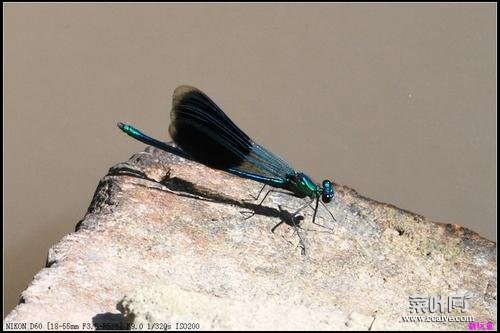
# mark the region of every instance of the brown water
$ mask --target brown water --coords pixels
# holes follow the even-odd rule
[[[215,99],[239,126],[261,143],[316,179],[328,178],[353,187],[363,194],[417,212],[437,221],[462,224],[495,241],[496,201],[496,4],[393,5],[339,4],[231,4],[95,5],[73,4],[60,5],[4,4],[5,67],[4,86],[5,153],[4,176],[4,225],[5,311],[10,311],[35,273],[43,267],[49,247],[72,230],[86,210],[99,180],[110,167],[145,147],[117,130],[116,121],[129,122],[155,136],[166,140],[172,90],[181,83],[197,86]]]

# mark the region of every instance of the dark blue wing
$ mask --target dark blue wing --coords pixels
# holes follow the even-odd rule
[[[214,102],[198,89],[188,86],[180,86],[174,92],[169,131],[175,143],[194,160],[214,168],[225,170],[243,177],[252,179],[276,186],[286,183],[287,176],[295,174],[295,172],[285,161],[254,142],[228,118],[225,114]]]

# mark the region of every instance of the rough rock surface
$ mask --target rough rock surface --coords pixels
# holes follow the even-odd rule
[[[336,185],[337,195],[328,207],[337,219],[333,221],[321,207],[317,219],[323,227],[311,223],[312,209],[304,211],[299,229],[306,246],[306,253],[302,255],[294,229],[290,224],[290,213],[302,205],[304,200],[280,193],[272,193],[260,208],[251,198],[262,188],[260,184],[202,166],[153,148],[148,148],[124,163],[116,165],[100,182],[86,216],[78,224],[76,230],[50,249],[46,267],[40,271],[22,295],[21,302],[4,320],[4,327],[25,323],[58,324],[50,328],[63,329],[64,323],[84,328],[138,328],[169,329],[184,328],[199,329],[330,329],[343,330],[422,329],[467,329],[467,322],[404,323],[401,317],[411,315],[409,297],[417,296],[445,301],[443,313],[435,312],[431,315],[468,315],[480,322],[492,321],[496,329],[496,244],[459,225],[434,223],[421,216],[363,197],[348,187]],[[452,295],[467,296],[468,308],[463,314],[457,308],[449,313],[446,302]],[[252,218],[245,219],[247,211],[257,212]]]

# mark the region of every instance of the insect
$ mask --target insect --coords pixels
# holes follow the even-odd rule
[[[148,136],[129,124],[118,123],[118,127],[128,135],[142,142],[182,157],[205,165],[212,168],[222,170],[240,177],[253,180],[265,184],[256,199],[257,201],[266,185],[283,190],[290,194],[300,198],[310,198],[307,202],[291,215],[293,224],[302,245],[303,254],[305,247],[294,219],[301,211],[315,202],[313,220],[314,224],[319,202],[328,210],[324,204],[330,202],[334,196],[334,188],[331,180],[325,180],[319,185],[304,173],[295,171],[288,163],[262,146],[256,143],[246,134],[234,124],[231,120],[208,96],[198,89],[190,86],[183,85],[175,89],[173,96],[173,103],[170,116],[171,120],[169,132],[176,146],[165,143]],[[266,193],[259,205],[264,201],[272,189]],[[333,215],[328,211],[334,220]]]

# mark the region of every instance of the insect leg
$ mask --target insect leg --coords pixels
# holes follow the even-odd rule
[[[276,192],[277,190],[273,188],[268,191],[267,192],[262,199],[257,205],[257,207],[260,207],[271,192]],[[251,210],[253,211],[241,211],[242,214],[251,214],[248,216],[244,218],[247,219],[248,219],[255,215],[255,210]],[[265,186],[264,186],[261,191],[263,190]],[[260,192],[259,195],[257,196],[260,196]]]
[[[297,234],[298,235],[300,244],[302,249],[301,253],[304,255],[305,255],[305,249],[306,251],[305,244],[301,235],[300,234],[298,226],[295,221],[296,216],[304,209],[310,205],[314,200],[314,197],[313,199],[302,206],[296,211],[292,214],[292,221],[295,231]]]
[[[330,215],[334,221],[337,221],[334,216],[323,202],[321,201],[322,206],[323,206]]]
[[[334,216],[322,201],[319,200],[319,196],[318,199],[316,202],[315,208],[314,208],[311,206],[309,206],[314,212],[313,220],[312,223],[318,226],[330,230],[328,231],[333,231],[333,229],[323,225],[316,222],[315,221],[316,214],[318,209],[318,203],[321,203],[322,205],[330,215],[334,221],[337,221]]]
[[[249,200],[245,199],[242,201],[248,202],[253,200],[254,201],[258,200],[264,189],[267,185],[268,184],[264,184],[264,185],[260,190],[257,195],[258,196],[255,196],[251,194],[250,195],[252,198],[252,200]]]

